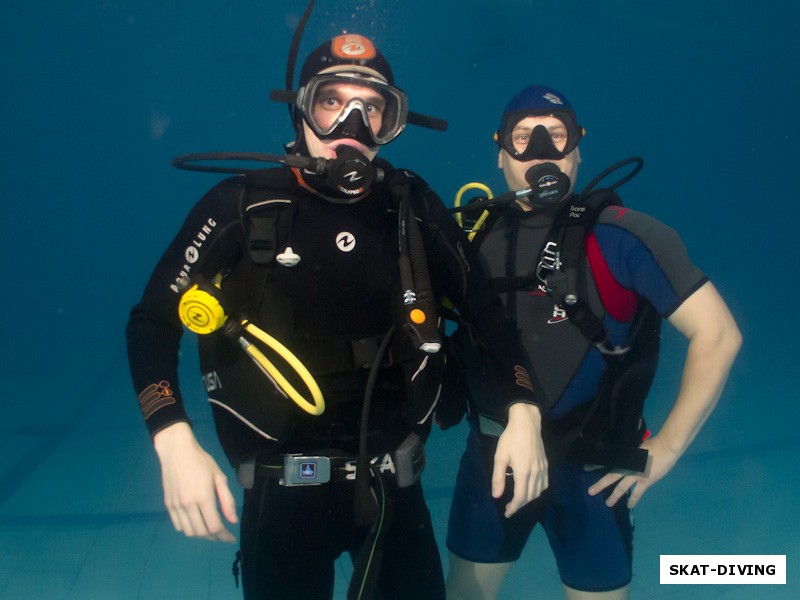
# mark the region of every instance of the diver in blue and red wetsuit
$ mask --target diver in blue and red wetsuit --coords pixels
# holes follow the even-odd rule
[[[716,405],[741,342],[740,333],[726,305],[710,281],[690,260],[677,232],[645,214],[622,207],[611,193],[575,194],[573,188],[581,158],[578,145],[584,133],[570,104],[558,90],[532,85],[513,97],[505,108],[497,135],[499,162],[510,190],[534,190],[504,208],[492,208],[486,226],[476,234],[481,257],[503,298],[508,315],[517,325],[536,377],[543,388],[549,410],[543,426],[549,465],[549,487],[539,499],[512,515],[505,508],[506,498],[490,484],[491,455],[503,426],[473,411],[471,432],[459,472],[451,513],[447,544],[451,554],[447,589],[449,600],[493,600],[537,523],[546,531],[568,599],[625,599],[630,581],[633,530],[631,510],[649,488],[672,469]],[[657,360],[658,335],[661,318],[677,328],[689,341],[680,389],[672,409],[657,434],[649,437],[641,413]],[[568,243],[570,221],[580,221],[592,208],[592,199],[602,200],[590,224]],[[577,242],[580,255],[570,262],[568,246]],[[573,290],[564,292],[573,277]]]

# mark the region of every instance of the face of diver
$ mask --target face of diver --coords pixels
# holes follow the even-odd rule
[[[377,92],[369,87],[356,85],[348,83],[332,83],[324,86],[316,96],[312,109],[313,117],[322,129],[326,129],[332,126],[352,100],[359,100],[366,114],[372,131],[377,134],[381,128],[385,99]],[[311,156],[329,159],[336,157],[335,147],[342,145],[348,145],[358,150],[370,160],[374,159],[378,152],[378,146],[369,147],[357,140],[350,137],[345,137],[330,139],[320,139],[304,120],[303,129],[308,148]]]
[[[535,159],[528,161],[521,161],[514,158],[504,149],[499,150],[498,167],[503,170],[509,190],[518,190],[530,187],[525,178],[525,173],[534,165],[549,162],[554,164],[571,179],[570,193],[574,186],[580,161],[580,153],[577,147],[563,158],[558,160],[546,159]],[[517,152],[524,152],[532,135],[534,128],[540,125],[547,130],[556,149],[563,151],[567,142],[567,128],[561,120],[550,115],[528,116],[518,122],[512,131],[512,141]]]

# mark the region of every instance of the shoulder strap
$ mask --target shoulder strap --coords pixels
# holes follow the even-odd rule
[[[586,237],[590,233],[603,209],[612,205],[621,205],[621,199],[612,189],[599,189],[576,202],[568,202],[556,217],[553,229],[543,252],[549,252],[551,256],[543,255],[539,264],[552,271],[546,278],[548,292],[565,311],[568,317],[587,339],[606,355],[624,352],[624,349],[606,347],[607,334],[601,321],[591,309],[581,290],[586,290],[586,282],[581,281],[583,271],[581,266],[586,256]]]
[[[249,259],[257,265],[266,265],[272,262],[278,249],[287,241],[291,227],[293,199],[287,184],[287,175],[285,169],[268,169],[256,171],[247,175],[247,192],[243,197],[240,212]]]

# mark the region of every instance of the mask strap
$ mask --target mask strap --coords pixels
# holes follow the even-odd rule
[[[310,0],[310,1],[294,32],[287,60],[286,81],[286,91],[293,90],[293,81],[296,62],[303,33],[307,22],[310,16],[316,0]],[[294,106],[293,103],[288,105],[290,116],[294,121]]]

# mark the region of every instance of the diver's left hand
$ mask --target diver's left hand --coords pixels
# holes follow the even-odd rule
[[[673,451],[656,436],[647,439],[639,446],[649,452],[646,468],[644,474],[632,471],[614,470],[606,474],[587,490],[590,496],[594,496],[613,485],[614,487],[606,502],[607,506],[612,507],[624,496],[630,492],[627,502],[628,508],[633,508],[650,487],[665,476],[672,469],[681,455]]]
[[[508,423],[498,440],[494,458],[494,466],[492,480],[492,495],[496,498],[501,497],[505,489],[507,468],[512,470],[514,482],[514,493],[512,499],[505,507],[505,517],[510,517],[525,505],[538,497],[548,486],[548,466],[541,434],[541,412],[537,406],[523,403],[515,403],[509,409]]]

